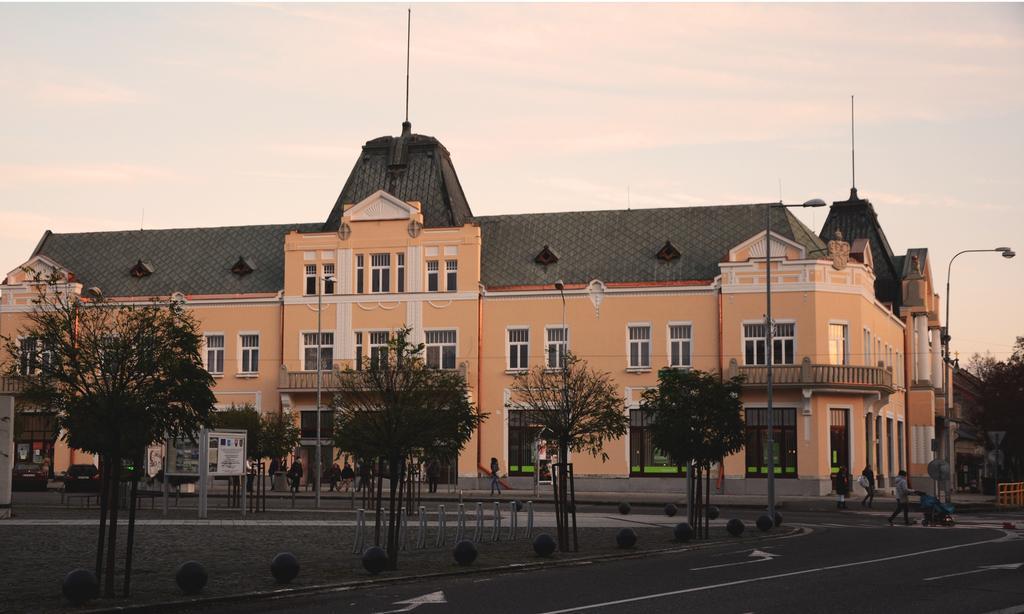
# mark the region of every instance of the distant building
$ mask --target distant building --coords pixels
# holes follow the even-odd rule
[[[307,466],[315,444],[315,375],[318,340],[326,366],[364,368],[382,351],[392,330],[408,325],[434,368],[460,370],[468,381],[474,402],[489,419],[451,467],[463,484],[474,485],[490,457],[497,457],[515,487],[531,486],[538,470],[554,459],[536,427],[508,405],[514,374],[532,365],[556,366],[566,347],[596,368],[612,373],[627,404],[629,435],[607,445],[608,460],[578,454],[573,460],[580,490],[680,490],[676,463],[653,447],[640,398],[663,367],[743,374],[747,448],[723,462],[717,484],[726,493],[764,493],[768,453],[774,454],[779,494],[822,494],[831,491],[831,475],[843,464],[855,475],[870,463],[884,486],[901,467],[921,478],[930,459],[941,390],[937,306],[926,249],[894,257],[870,203],[857,197],[834,203],[820,236],[783,208],[772,210],[772,236],[764,236],[765,204],[474,216],[446,148],[435,138],[412,133],[407,122],[400,136],[367,141],[325,223],[62,234],[46,233],[22,266],[64,274],[78,292],[95,285],[108,297],[131,302],[178,295],[200,320],[219,405],[251,403],[264,412],[291,411],[303,431],[301,454]],[[49,460],[57,473],[74,460],[42,416],[23,410],[19,458]],[[771,241],[775,371],[775,447],[767,449],[765,285],[767,241]],[[33,287],[19,265],[0,285],[0,332],[16,331],[29,308]],[[316,338],[317,292],[323,293],[322,336]],[[562,327],[562,299],[553,282],[563,279],[566,316]],[[325,467],[335,454],[327,437],[323,442]]]

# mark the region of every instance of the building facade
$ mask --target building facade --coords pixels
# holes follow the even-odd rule
[[[921,477],[932,453],[937,407],[942,408],[937,312],[926,249],[894,257],[869,202],[856,197],[834,203],[820,236],[783,208],[772,208],[771,235],[765,233],[766,204],[487,216],[473,216],[447,150],[436,138],[416,134],[404,123],[402,135],[367,142],[325,223],[63,234],[46,233],[27,261],[9,273],[0,289],[0,334],[17,335],[35,291],[26,270],[60,272],[78,293],[94,287],[113,300],[142,301],[171,296],[186,302],[203,327],[206,366],[215,377],[218,406],[249,403],[263,412],[289,411],[302,429],[301,455],[307,467],[316,442],[316,368],[361,368],[382,351],[392,330],[408,325],[432,368],[461,370],[477,407],[488,418],[452,467],[460,482],[473,486],[494,456],[515,486],[529,487],[553,458],[537,429],[509,406],[515,374],[533,365],[556,366],[566,348],[595,368],[613,374],[631,421],[628,436],[607,445],[608,460],[582,455],[573,458],[578,488],[585,490],[679,490],[676,464],[652,447],[640,398],[662,368],[696,369],[743,376],[747,447],[717,468],[717,488],[726,493],[764,493],[768,453],[774,453],[779,494],[824,494],[832,490],[831,477],[841,465],[856,473],[870,463],[885,487],[902,467]],[[20,419],[33,426],[19,442],[29,456],[48,457],[55,473],[76,459],[27,408]],[[775,450],[767,449],[765,277],[771,274],[775,328]],[[324,465],[334,459],[328,432],[323,432]],[[6,380],[0,392],[16,393],[16,382]],[[768,240],[773,258],[766,268]]]

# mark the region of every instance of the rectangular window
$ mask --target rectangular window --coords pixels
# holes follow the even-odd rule
[[[894,420],[891,418],[886,418],[887,454],[888,452],[887,465],[887,469],[890,476],[895,475],[894,468],[895,457],[894,450]]]
[[[630,409],[630,426],[629,435],[630,457],[630,476],[658,476],[686,474],[686,466],[679,467],[667,454],[654,447],[650,429],[651,413],[640,409]]]
[[[305,267],[305,295],[315,295],[317,292],[317,265],[313,264],[307,264]]]
[[[527,417],[529,413],[523,410],[509,409],[508,414],[508,475],[533,475],[535,468],[535,461],[545,447],[543,443],[538,442],[541,429],[540,425],[531,424]]]
[[[777,478],[797,478],[796,409],[774,409],[773,444],[774,472]],[[766,477],[768,473],[768,460],[769,448],[768,443],[767,408],[745,408],[746,432],[746,444],[745,449],[747,477]]]
[[[401,293],[405,291],[405,254],[401,253],[396,254],[397,270],[396,276],[397,278],[397,292]]]
[[[876,467],[876,474],[882,474],[883,460],[883,438],[882,440],[883,425],[881,416],[875,416],[875,423],[874,431],[875,439]]]
[[[376,293],[386,293],[390,292],[390,253],[382,254],[371,254],[371,292]]]
[[[849,410],[832,408],[829,412],[830,422],[830,460],[831,472],[833,476],[838,473],[840,467],[850,468],[849,444],[847,423],[849,418]]]
[[[568,328],[554,327],[556,328],[547,328],[546,364],[547,368],[552,369],[560,368],[564,366],[568,340]]]
[[[317,371],[317,352],[318,346],[317,339],[317,335],[314,331],[313,333],[303,333],[303,369],[307,371]],[[319,347],[320,351],[320,370],[331,370],[333,367],[333,356],[334,332],[321,332]]]
[[[847,346],[847,333],[848,327],[844,324],[828,324],[829,360],[831,365],[844,365],[848,364]]]
[[[458,264],[457,260],[447,260],[445,265],[446,277],[446,292],[453,292],[457,291],[457,276]]]
[[[454,369],[456,361],[456,330],[428,331],[426,333],[426,363],[428,368],[439,369]]]
[[[304,410],[300,412],[300,437],[304,439],[316,439],[317,431],[316,410]],[[320,433],[321,439],[332,438],[333,410],[322,410],[320,416]]]
[[[896,444],[899,469],[906,469],[904,458],[904,423],[901,421],[897,423],[897,439]]]
[[[225,346],[224,339],[224,335],[205,335],[206,353],[206,368],[210,374],[223,374],[224,370],[224,352]]]
[[[370,364],[371,369],[381,367],[387,364],[389,331],[371,331],[369,334]]]
[[[356,254],[356,292],[361,294],[365,292],[364,282],[365,284],[365,258],[363,254]]]
[[[439,261],[435,260],[430,260],[426,262],[427,268],[427,292],[435,292],[439,291]]]
[[[691,367],[691,350],[692,332],[691,325],[669,325],[670,363],[670,367]]]
[[[766,328],[765,324],[744,324],[744,342],[745,364],[750,365],[762,365],[767,364]],[[773,364],[794,364],[795,342],[795,323],[777,323],[775,325],[775,333],[773,337]]]
[[[528,369],[529,363],[528,359],[529,349],[529,328],[516,328],[507,330],[508,340],[508,370],[523,370]]]
[[[244,334],[240,335],[241,357],[241,373],[252,374],[259,372],[259,334]]]
[[[355,332],[355,370],[362,370],[363,366],[364,347],[363,344],[363,332]]]
[[[335,274],[335,266],[333,263],[323,264],[324,287],[323,285],[323,293],[327,295],[333,295],[335,292],[336,283]]]
[[[865,366],[872,366],[871,357],[872,340],[871,333],[868,329],[864,329],[864,353],[863,357]]]
[[[19,362],[18,371],[20,375],[32,375],[38,372],[39,362],[40,358],[38,354],[38,350],[39,344],[37,339],[33,337],[27,337],[19,340],[19,353],[18,358]]]
[[[640,326],[628,326],[629,342],[629,368],[634,369],[650,369],[650,363],[651,331],[650,326],[642,325]]]

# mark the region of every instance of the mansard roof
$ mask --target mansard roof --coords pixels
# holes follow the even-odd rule
[[[569,212],[486,216],[474,218],[481,227],[482,241],[481,281],[487,287],[550,285],[560,279],[569,284],[584,284],[596,279],[609,283],[711,281],[719,274],[719,265],[731,248],[764,230],[765,204],[741,205]],[[772,209],[772,231],[805,246],[810,257],[821,257],[826,248],[816,235],[786,209]],[[667,260],[657,258],[656,253],[667,241],[678,249],[681,257]],[[534,261],[545,246],[558,256],[556,263],[545,266]]]
[[[832,238],[836,230],[840,230],[845,240],[851,243],[857,239],[868,239],[874,265],[876,298],[880,301],[890,303],[898,309],[902,296],[900,280],[902,279],[901,270],[878,219],[878,215],[870,201],[859,198],[856,188],[852,188],[849,199],[845,201],[837,201],[833,203],[819,236],[826,242]]]
[[[366,142],[324,226],[323,231],[336,231],[340,227],[344,205],[358,203],[377,191],[382,190],[404,201],[417,201],[421,203],[425,227],[461,226],[472,219],[472,213],[458,178],[448,150],[435,137],[411,133],[411,124],[405,121],[401,137],[384,136]]]
[[[106,296],[168,296],[176,291],[189,295],[209,295],[273,293],[283,289],[284,270],[284,238],[289,231],[318,232],[322,225],[309,223],[226,227],[169,229],[74,233],[46,233],[33,254],[46,256],[74,274],[75,280],[85,287],[99,287]],[[241,258],[258,264],[249,274],[239,275],[231,271]],[[133,276],[130,270],[139,260],[150,265],[153,271],[151,275]]]

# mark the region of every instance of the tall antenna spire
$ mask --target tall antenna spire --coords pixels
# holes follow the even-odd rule
[[[856,187],[855,158],[855,134],[854,129],[855,125],[854,114],[854,95],[851,95],[851,156],[852,178],[852,187],[855,191]]]
[[[405,110],[405,123],[409,123],[409,79],[411,36],[411,7],[409,7],[407,15],[407,54],[406,87]]]

